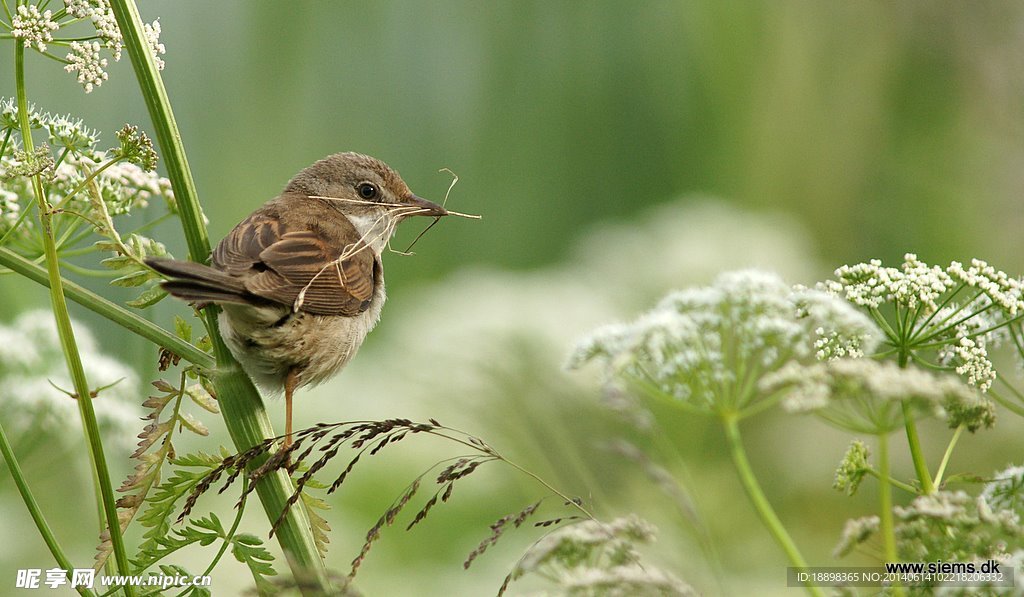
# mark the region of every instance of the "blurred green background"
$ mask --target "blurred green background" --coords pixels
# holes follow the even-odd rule
[[[638,436],[600,405],[595,372],[563,373],[559,368],[575,336],[613,318],[629,318],[672,288],[708,281],[720,270],[753,265],[775,269],[793,282],[812,283],[838,265],[878,257],[892,263],[910,250],[933,264],[979,257],[1014,275],[1024,271],[1020,248],[1024,87],[1024,5],[1012,2],[441,2],[141,2],[144,21],[159,17],[167,50],[164,77],[215,241],[261,202],[273,197],[296,171],[329,153],[351,149],[377,156],[397,168],[416,193],[440,201],[450,181],[445,166],[460,176],[447,206],[484,216],[482,221],[444,220],[417,244],[415,257],[385,256],[390,299],[379,327],[348,371],[297,402],[298,423],[383,416],[435,417],[490,440],[511,458],[586,499],[606,518],[635,511],[662,527],[652,557],[708,594],[784,592],[784,559],[755,519],[731,469],[717,427],[667,412],[656,413],[672,456],[657,451],[651,438],[633,437],[686,486],[715,545],[717,569],[669,498],[605,444],[619,435]],[[488,533],[487,524],[543,495],[540,488],[499,465],[460,486],[459,498],[410,534],[391,528],[372,552],[357,583],[368,594],[477,595],[491,593],[536,532],[513,534],[466,573],[460,561]],[[850,439],[808,420],[769,415],[748,433],[755,466],[810,562],[826,566],[845,517],[863,514],[874,504],[870,492],[851,500],[830,490],[831,472]],[[456,449],[402,446],[362,469],[350,488],[334,499],[331,568],[344,572],[372,523],[416,473]],[[44,110],[74,113],[111,140],[125,121],[150,127],[127,57],[112,67],[110,80],[88,96],[57,64],[29,53],[28,96]],[[45,467],[33,472],[57,527],[93,513],[88,479]],[[954,467],[984,474],[1020,457],[1019,420],[1007,415],[985,441],[967,437]],[[102,350],[135,366],[143,383],[156,375],[153,348],[76,308],[72,313],[95,330]],[[47,302],[42,290],[5,275],[0,320]],[[48,565],[41,541],[0,547],[0,569]],[[7,480],[2,483],[3,525],[31,537],[27,519]],[[63,533],[80,562],[91,556],[91,531],[71,528]],[[230,565],[215,580],[229,595],[247,586],[245,572]],[[937,462],[948,434],[939,426],[925,429],[926,447]],[[167,224],[157,236],[179,256],[186,252],[178,228]],[[0,95],[13,96],[12,59],[0,60]],[[218,420],[207,417],[215,436],[191,446],[211,450],[228,440]],[[149,314],[163,324],[185,310],[167,300]],[[421,224],[406,223],[395,245],[404,249]],[[110,297],[127,297],[92,279],[86,282]],[[263,534],[255,508],[249,530]],[[225,513],[231,501],[208,502]],[[280,422],[281,403],[269,405]],[[68,490],[84,497],[70,505]]]

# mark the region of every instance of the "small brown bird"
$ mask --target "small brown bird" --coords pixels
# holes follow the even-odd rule
[[[326,157],[297,174],[278,197],[270,200],[236,226],[217,246],[212,255],[212,266],[186,261],[150,258],[146,263],[169,278],[162,286],[172,295],[198,304],[215,303],[223,307],[219,320],[225,342],[244,369],[261,387],[274,392],[284,390],[286,405],[286,445],[290,445],[292,429],[292,399],[295,388],[326,381],[349,362],[379,318],[386,297],[381,254],[399,222],[414,215],[442,217],[449,213],[441,206],[414,195],[396,172],[378,159],[355,153],[340,153]]]

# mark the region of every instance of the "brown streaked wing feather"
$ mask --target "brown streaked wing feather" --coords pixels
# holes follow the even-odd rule
[[[365,311],[374,293],[375,277],[374,255],[367,246],[360,244],[361,250],[352,250],[361,239],[355,227],[344,217],[325,217],[310,227],[306,218],[294,218],[294,212],[282,211],[280,200],[268,204],[245,219],[218,244],[213,255],[213,266],[241,279],[247,291],[259,297],[294,307],[301,293],[302,297],[298,310],[319,314],[353,316]],[[336,259],[344,252],[349,256],[339,264]]]
[[[286,232],[280,240],[262,251],[258,258],[270,269],[247,277],[245,284],[247,289],[255,295],[289,305],[299,310],[318,314],[354,316],[366,310],[374,293],[374,255],[368,246],[356,244],[360,238],[354,228],[347,222],[350,234],[345,234],[346,238],[328,239],[312,230]],[[337,259],[344,253],[349,256],[343,260]]]
[[[253,265],[261,262],[260,253],[278,241],[283,232],[280,221],[276,213],[261,210],[254,213],[237,225],[217,246],[213,254],[213,266],[235,276],[240,276],[249,272]]]

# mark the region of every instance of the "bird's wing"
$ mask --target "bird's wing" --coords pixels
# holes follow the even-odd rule
[[[326,315],[354,316],[368,309],[379,276],[374,253],[361,239],[355,227],[345,217],[331,218],[330,233],[316,223],[306,226],[288,225],[276,212],[260,210],[241,223],[217,246],[213,256],[214,266],[243,280],[246,290],[255,296],[289,306],[294,310]]]

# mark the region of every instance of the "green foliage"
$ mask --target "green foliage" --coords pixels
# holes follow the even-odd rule
[[[272,565],[273,557],[263,546],[263,542],[255,536],[248,534],[239,534],[231,539],[233,556],[240,562],[246,564],[252,574],[258,591],[262,594],[274,591],[274,587],[265,577],[277,575]]]

